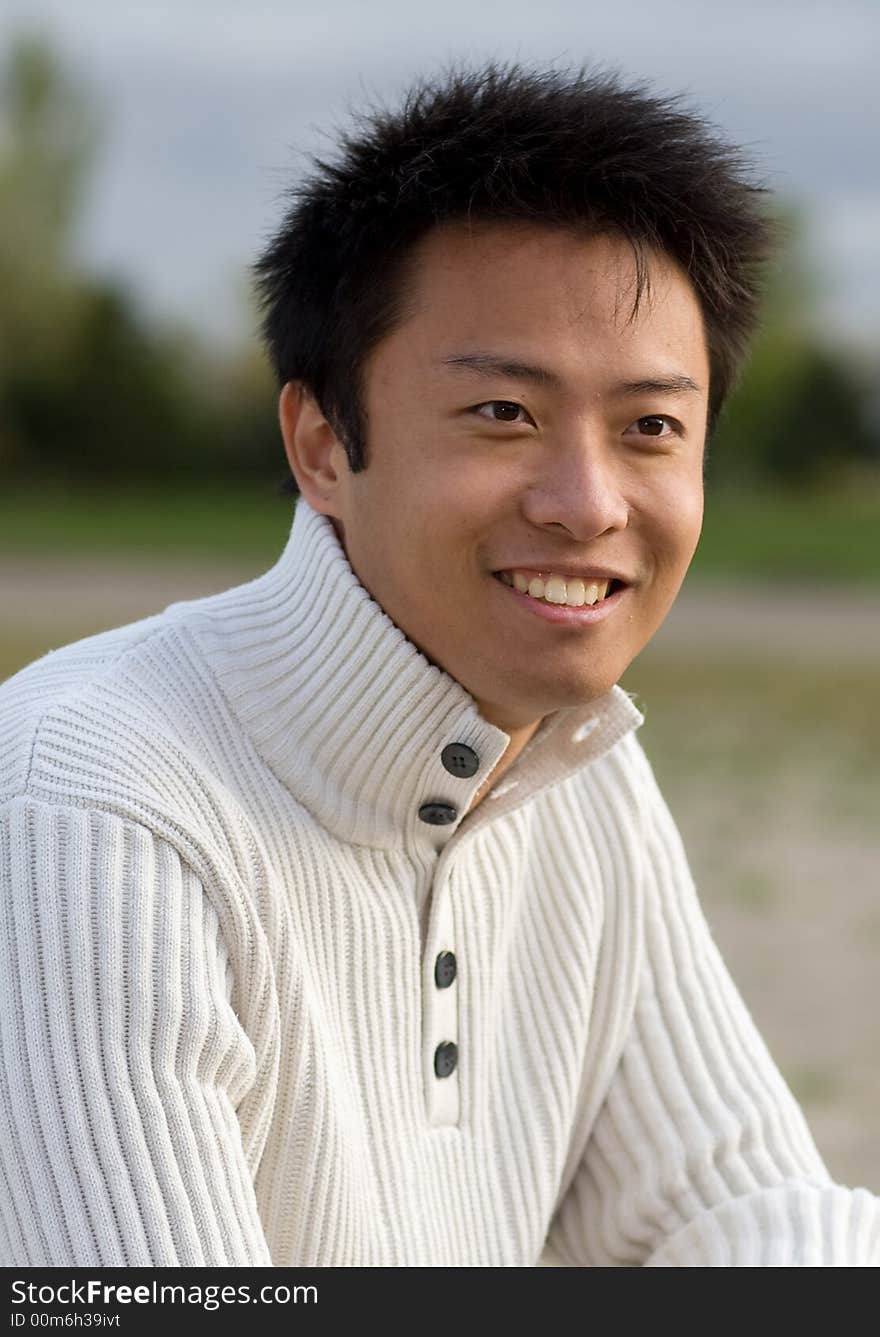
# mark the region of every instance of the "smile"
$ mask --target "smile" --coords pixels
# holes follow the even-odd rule
[[[613,612],[628,595],[630,587],[618,581],[605,582],[589,587],[591,599],[607,590],[603,597],[596,597],[594,602],[571,605],[560,600],[558,587],[550,587],[551,599],[546,597],[546,587],[539,592],[535,582],[531,582],[527,590],[517,589],[507,572],[493,573],[494,579],[526,610],[548,621],[579,625],[602,621]],[[575,598],[580,597],[580,591],[575,591]]]
[[[597,578],[593,580],[555,574],[545,574],[518,569],[496,573],[503,582],[534,598],[543,599],[552,604],[576,607],[594,604],[605,597],[613,586],[618,586],[623,583],[617,580]]]

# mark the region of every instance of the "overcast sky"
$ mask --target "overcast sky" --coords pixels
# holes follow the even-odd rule
[[[728,138],[745,146],[760,178],[806,210],[807,243],[825,287],[822,308],[829,332],[880,347],[880,155],[877,151],[880,0],[447,0],[429,6],[410,0],[118,0],[2,0],[0,42],[24,24],[41,24],[91,87],[106,113],[106,133],[81,231],[80,253],[91,269],[125,275],[154,314],[185,317],[222,342],[248,332],[248,317],[240,292],[246,269],[281,216],[284,190],[301,166],[301,153],[328,143],[320,134],[345,121],[347,108],[370,98],[392,99],[415,75],[437,73],[449,59],[515,58],[527,63],[611,67],[630,80],[647,80],[658,93],[681,93]]]

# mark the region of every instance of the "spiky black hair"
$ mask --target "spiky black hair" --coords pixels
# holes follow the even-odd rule
[[[290,189],[291,203],[279,228],[253,266],[263,338],[278,384],[301,381],[343,442],[353,473],[367,465],[363,369],[369,351],[394,328],[405,305],[408,257],[429,229],[455,219],[534,223],[626,238],[633,249],[637,278],[632,320],[648,281],[648,250],[657,248],[675,259],[690,278],[703,314],[710,368],[707,436],[711,436],[723,404],[740,378],[760,318],[767,268],[786,236],[784,223],[766,207],[770,189],[750,179],[741,149],[722,140],[699,114],[680,107],[681,95],[659,96],[643,84],[626,85],[617,73],[531,69],[494,61],[475,69],[453,66],[437,79],[416,82],[396,108],[372,107],[354,114],[354,128],[340,134],[336,160],[311,157],[313,171]]]

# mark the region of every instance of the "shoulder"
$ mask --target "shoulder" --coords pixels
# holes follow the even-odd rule
[[[111,684],[125,658],[136,656],[145,644],[162,632],[164,617],[160,614],[67,644],[30,663],[0,685],[0,801],[6,801],[26,791],[30,783],[38,747],[51,731],[53,722],[60,719],[75,719],[82,704],[100,697],[103,686]]]
[[[204,744],[222,708],[210,670],[192,632],[190,609],[197,616],[198,603],[173,605],[163,613],[63,646],[28,665],[0,686],[0,804],[25,796],[45,803],[111,812],[173,837],[198,825],[200,815],[214,805],[212,791],[217,789],[211,749]]]
[[[669,805],[653,762],[640,738],[638,729],[632,729],[617,740],[611,748],[570,777],[564,784],[573,786],[579,808],[593,814],[603,833],[603,838],[638,859],[639,863],[659,857],[668,859],[681,866],[686,862],[686,855],[676,819]]]

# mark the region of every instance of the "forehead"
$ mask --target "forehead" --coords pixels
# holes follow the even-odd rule
[[[647,285],[640,298],[638,314],[632,317],[637,285],[636,257],[627,239],[614,236],[586,236],[568,229],[522,224],[461,222],[435,228],[418,242],[409,257],[403,281],[402,317],[390,341],[392,356],[434,357],[440,348],[503,342],[509,347],[551,348],[564,360],[568,355],[580,365],[586,352],[596,359],[653,353],[659,345],[679,358],[689,358],[694,374],[702,373],[707,358],[701,308],[689,279],[673,259],[658,251],[646,250]]]

